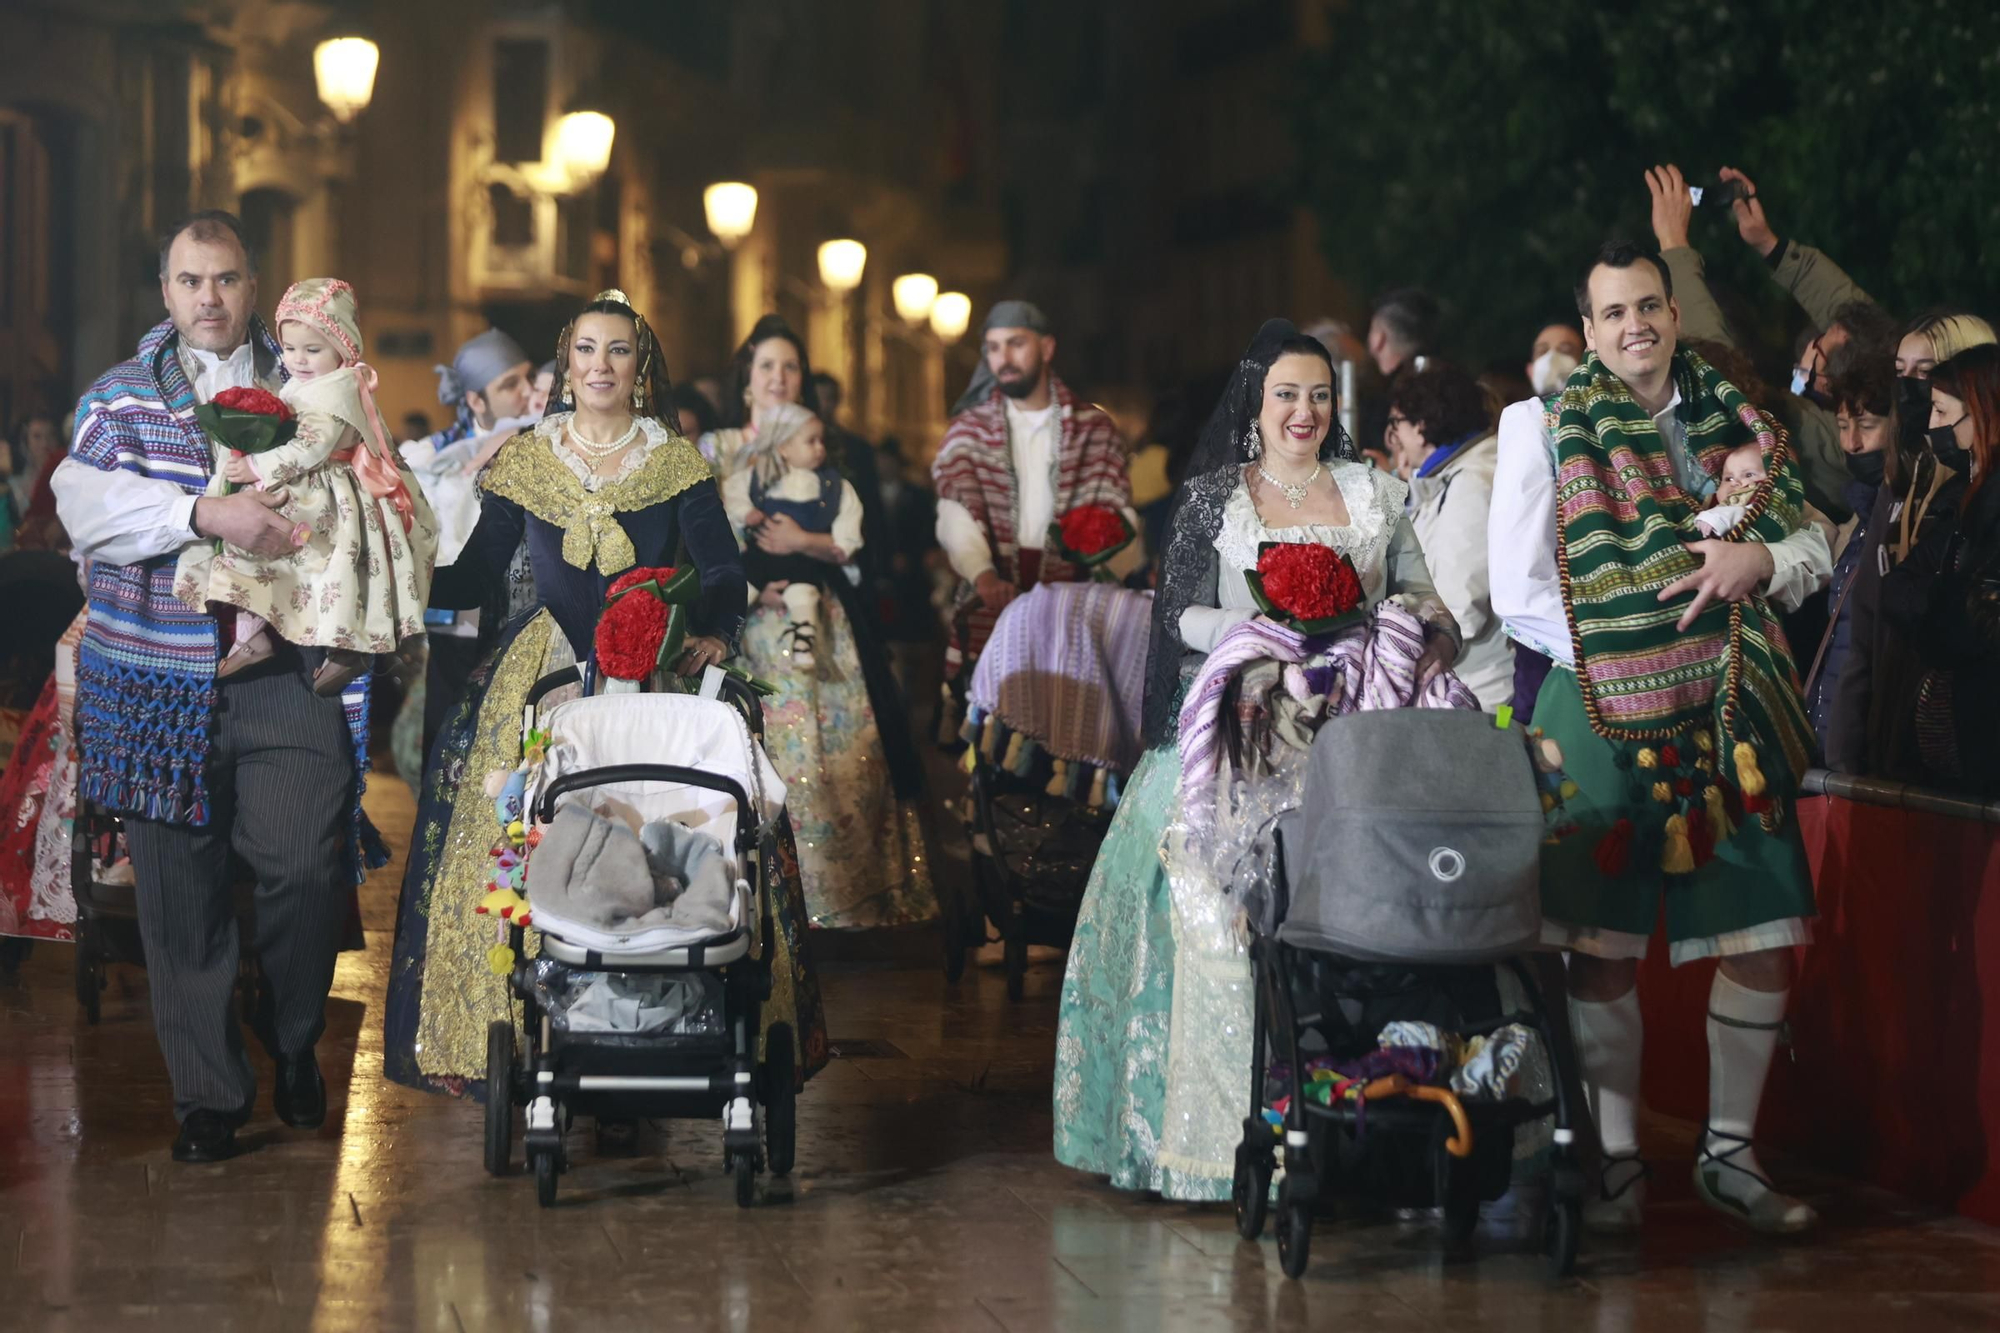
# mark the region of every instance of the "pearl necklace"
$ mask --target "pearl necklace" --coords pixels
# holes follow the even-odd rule
[[[1320,475],[1321,465],[1316,461],[1313,471],[1302,481],[1296,484],[1289,484],[1274,476],[1258,462],[1255,469],[1267,482],[1276,487],[1283,493],[1290,507],[1295,510],[1301,508],[1307,495],[1309,486]]]
[[[637,417],[633,418],[625,432],[615,439],[608,441],[595,440],[586,436],[578,429],[573,415],[565,427],[576,452],[594,463],[601,462],[630,445],[640,432],[640,426]]]

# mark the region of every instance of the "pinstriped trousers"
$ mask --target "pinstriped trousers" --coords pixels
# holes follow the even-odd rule
[[[340,701],[315,696],[297,651],[283,650],[270,666],[222,680],[207,779],[211,815],[205,828],[128,819],[126,827],[157,1038],[170,1075],[177,1120],[205,1108],[239,1124],[249,1116],[258,1090],[232,1004],[240,947],[231,868],[232,849],[254,873],[257,946],[271,1001],[269,1013],[278,1051],[292,1056],[308,1051],[319,1038],[348,907],[344,845],[355,780],[351,738]]]

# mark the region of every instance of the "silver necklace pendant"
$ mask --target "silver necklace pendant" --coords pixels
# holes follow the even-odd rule
[[[1302,507],[1308,492],[1308,488],[1320,473],[1321,467],[1317,462],[1313,471],[1303,482],[1295,484],[1287,483],[1274,476],[1259,463],[1257,469],[1260,475],[1284,494],[1290,508],[1296,510]]]

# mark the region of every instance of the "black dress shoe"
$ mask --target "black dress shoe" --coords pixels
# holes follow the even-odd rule
[[[224,1161],[236,1155],[237,1148],[234,1129],[221,1113],[204,1109],[197,1109],[188,1115],[172,1148],[173,1160],[184,1163],[212,1163]]]
[[[326,1113],[326,1092],[324,1082],[312,1050],[308,1050],[299,1055],[277,1057],[274,1103],[278,1116],[287,1124],[296,1128],[313,1129],[322,1126]]]

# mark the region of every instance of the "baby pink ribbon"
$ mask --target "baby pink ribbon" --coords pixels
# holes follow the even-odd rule
[[[406,535],[413,527],[413,505],[391,450],[389,434],[374,399],[373,392],[378,382],[376,371],[364,362],[355,362],[353,367],[368,429],[363,431],[363,444],[352,451],[349,461],[367,491],[377,499],[387,499],[400,516]]]

